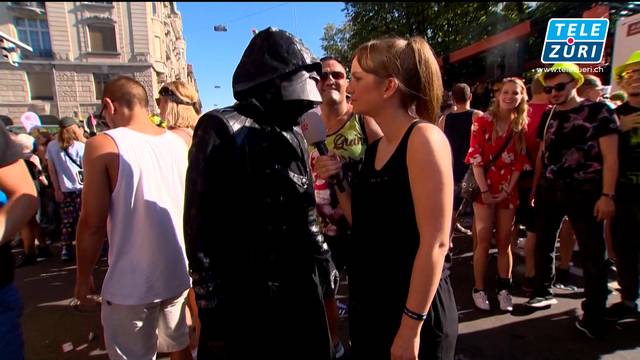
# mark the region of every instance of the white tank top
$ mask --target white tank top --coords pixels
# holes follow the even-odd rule
[[[111,196],[107,227],[109,246],[109,268],[102,287],[102,296],[113,303],[127,305],[137,305],[160,301],[179,295],[190,286],[183,232],[183,220],[185,181],[188,162],[188,148],[184,141],[170,131],[158,136],[145,134],[123,127],[104,132],[114,140],[118,148],[119,162],[117,182]]]

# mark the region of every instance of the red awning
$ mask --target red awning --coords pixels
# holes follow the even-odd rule
[[[523,22],[497,34],[486,38],[461,49],[452,52],[449,56],[449,62],[454,63],[490,49],[503,43],[525,36],[529,35],[531,28],[530,21],[528,20]]]

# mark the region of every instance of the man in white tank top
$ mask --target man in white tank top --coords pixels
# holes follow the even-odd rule
[[[77,233],[77,274],[75,296],[81,303],[91,301],[86,297],[94,290],[92,274],[106,233],[109,240],[109,267],[102,289],[102,305],[101,316],[107,350],[111,359],[155,359],[156,352],[173,352],[172,359],[190,359],[189,336],[185,312],[185,299],[190,288],[183,234],[184,191],[188,148],[184,141],[174,134],[149,122],[147,93],[141,84],[129,77],[120,77],[109,82],[104,88],[103,113],[111,129],[89,140],[86,145],[84,160],[85,181],[83,195],[84,206],[81,212]]]

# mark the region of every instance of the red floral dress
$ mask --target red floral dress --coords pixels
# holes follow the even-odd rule
[[[489,115],[485,113],[473,122],[471,131],[470,148],[465,160],[467,164],[483,166],[489,162],[491,157],[499,151],[511,130],[511,125],[504,134],[500,135],[493,141],[491,141],[495,124],[493,120]],[[515,140],[512,136],[510,143],[499,158],[494,162],[485,175],[489,191],[493,195],[497,195],[504,190],[508,190],[509,185],[512,174],[516,171],[521,172],[525,169],[531,169],[530,164],[526,154],[526,147],[523,147],[523,151],[518,153]],[[519,202],[517,184],[512,190],[510,196],[496,205],[497,207],[507,209],[513,209],[517,207]],[[480,194],[474,201],[484,205]]]

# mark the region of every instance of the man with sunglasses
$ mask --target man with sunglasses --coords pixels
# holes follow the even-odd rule
[[[622,65],[613,70],[619,85],[627,93],[627,101],[614,109],[620,120],[621,132],[619,142],[619,150],[620,172],[617,188],[616,207],[616,214],[612,221],[612,233],[613,245],[616,252],[616,259],[618,282],[621,288],[621,301],[607,308],[606,318],[610,320],[621,320],[638,315],[638,308],[636,302],[639,295],[640,279],[639,274],[640,242],[637,234],[640,223],[640,50],[638,50]]]
[[[582,84],[584,79],[577,65],[570,63],[558,63],[543,75],[544,90],[548,95],[553,108],[544,112],[539,128],[538,140],[542,141],[538,155],[534,180],[534,201],[537,238],[535,256],[534,290],[527,305],[538,309],[557,303],[551,290],[555,269],[554,265],[556,234],[564,216],[567,215],[573,227],[581,251],[585,285],[586,300],[582,304],[584,315],[575,325],[591,338],[604,336],[604,315],[608,293],[605,260],[605,245],[603,235],[603,220],[611,218],[615,212],[614,198],[618,167],[618,121],[613,111],[606,103],[586,101],[578,97],[576,90]]]

